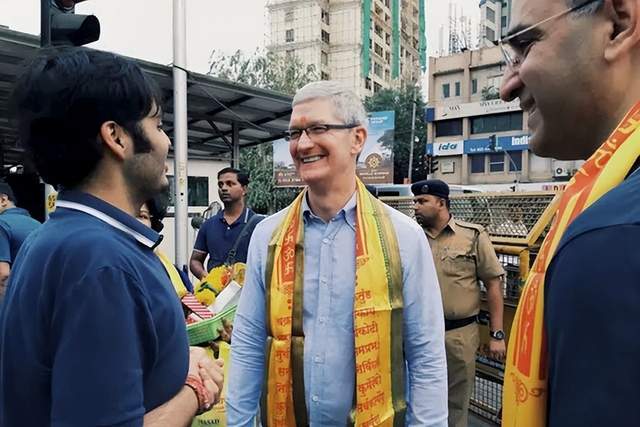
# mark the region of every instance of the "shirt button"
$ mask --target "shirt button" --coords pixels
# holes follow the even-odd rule
[[[314,358],[314,362],[316,363],[320,363],[321,361],[321,357],[319,356],[315,356]]]
[[[321,278],[320,281],[321,284],[326,285],[327,283],[327,282],[326,278]]]
[[[322,325],[323,324],[326,322],[326,318],[324,317],[319,317],[319,321]]]
[[[314,402],[318,402],[319,401],[319,397],[317,395],[313,395],[312,397],[312,401]]]
[[[328,244],[329,243],[329,239],[328,238],[325,238],[321,241],[325,244]]]

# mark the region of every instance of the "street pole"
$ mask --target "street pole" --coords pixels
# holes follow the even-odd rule
[[[415,129],[416,107],[416,102],[417,90],[418,89],[414,88],[414,97],[412,107],[412,119],[411,126],[410,149],[409,153],[408,178],[409,185],[412,181],[412,167],[413,161],[414,141]]]
[[[186,28],[186,0],[173,0],[173,53],[174,113],[174,136],[173,147],[174,151],[175,209],[175,261],[180,269],[187,264],[188,250],[188,209],[187,182],[188,178],[187,165],[188,156],[187,151],[188,147],[187,126],[187,93]]]

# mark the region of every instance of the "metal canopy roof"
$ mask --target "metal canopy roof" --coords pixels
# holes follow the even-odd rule
[[[188,72],[188,147],[189,157],[233,160],[234,144],[238,147],[247,147],[275,140],[281,137],[283,131],[287,129],[291,111],[291,97],[277,92],[260,89],[200,74]],[[4,165],[13,165],[22,163],[22,151],[19,146],[17,133],[13,123],[9,120],[8,101],[14,81],[20,75],[24,62],[37,53],[39,46],[39,37],[0,27],[0,143],[4,156]],[[164,94],[163,119],[168,134],[173,140],[173,74],[172,67],[134,59],[144,71],[158,82]]]

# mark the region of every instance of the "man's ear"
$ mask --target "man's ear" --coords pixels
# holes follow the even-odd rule
[[[609,61],[614,61],[619,58],[638,48],[640,40],[640,16],[638,16],[640,9],[637,0],[606,0],[604,5],[606,16],[610,20],[611,30],[609,40],[605,47],[605,59]]]
[[[367,129],[363,126],[359,126],[354,129],[354,135],[355,137],[352,146],[352,154],[358,155],[363,149],[367,139],[368,134]]]
[[[128,136],[122,127],[113,121],[107,121],[102,124],[100,128],[100,137],[105,146],[105,149],[112,153],[116,157],[122,159],[126,158],[127,144],[124,142],[127,140]]]

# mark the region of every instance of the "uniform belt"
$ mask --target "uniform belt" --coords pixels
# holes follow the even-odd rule
[[[470,317],[461,319],[457,319],[453,320],[445,319],[445,331],[447,331],[463,327],[468,325],[477,321],[478,317],[479,316],[475,315]]]

